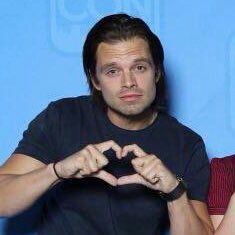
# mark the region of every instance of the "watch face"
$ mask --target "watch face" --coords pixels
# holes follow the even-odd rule
[[[182,185],[186,188],[184,189],[187,189],[187,185],[183,178],[181,177],[176,176],[177,180],[182,184],[184,184]]]

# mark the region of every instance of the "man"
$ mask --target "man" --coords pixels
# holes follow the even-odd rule
[[[92,96],[63,99],[52,103],[31,122],[14,153],[0,169],[0,215],[12,216],[26,209],[44,194],[49,194],[45,203],[38,234],[77,234],[81,235],[102,234],[138,235],[143,234],[163,234],[170,222],[170,233],[176,235],[201,235],[212,234],[212,228],[205,204],[208,182],[208,161],[201,137],[161,110],[164,99],[164,83],[163,50],[159,40],[142,20],[123,14],[117,14],[102,18],[89,32],[84,45],[83,62]]]

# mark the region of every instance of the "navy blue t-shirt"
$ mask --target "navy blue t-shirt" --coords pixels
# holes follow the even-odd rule
[[[135,143],[141,147],[145,152],[153,154],[160,158],[173,173],[184,178],[188,187],[188,197],[193,200],[206,201],[209,176],[209,163],[202,138],[190,129],[179,123],[176,119],[165,113],[161,112],[151,125],[141,130],[126,130],[118,127],[111,123],[106,114],[93,103],[90,96],[83,96],[63,99],[52,103],[30,123],[14,153],[21,153],[32,157],[46,164],[59,161],[82,149],[87,145],[99,143],[109,140],[113,140],[121,146]],[[160,235],[165,231],[169,223],[167,204],[159,196],[157,192],[141,185],[133,184],[113,187],[99,179],[86,177],[82,179],[72,179],[61,182],[48,191],[41,218],[38,234],[45,235],[106,235]],[[131,154],[121,160],[117,159],[114,151],[109,150],[104,153],[109,160],[109,164],[104,168],[117,177],[135,173],[130,161],[135,156]]]

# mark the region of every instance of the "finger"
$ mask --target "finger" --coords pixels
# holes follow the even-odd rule
[[[99,152],[93,145],[88,145],[87,148],[89,150],[90,154],[91,157],[88,160],[90,167],[92,170],[92,172],[96,172],[97,171],[101,168],[108,163],[108,161],[104,155]],[[99,155],[103,155],[104,156],[98,158],[100,159],[98,161],[97,156],[99,156]]]
[[[115,177],[111,174],[103,170],[100,170],[99,172],[92,175],[92,177],[95,177],[101,179],[109,184],[113,186],[116,186],[117,184],[117,178]]]
[[[133,159],[132,160],[131,162],[134,168],[137,172],[142,172],[143,169],[146,165],[147,164],[154,159],[152,156],[153,155],[147,155],[143,157],[137,157]]]
[[[157,183],[160,179],[157,174],[157,172],[153,170],[154,171],[150,171],[146,177],[146,180],[153,184]]]
[[[149,157],[145,162],[144,166],[142,168],[141,172],[138,172],[145,177],[147,176],[149,172],[153,170],[155,167],[156,169],[157,162],[156,164],[155,158]]]
[[[88,156],[87,154],[84,158],[82,169],[78,172],[81,176],[85,176],[90,174],[92,171],[90,167],[88,162],[88,158],[92,158],[91,157],[90,153]]]
[[[159,188],[158,184],[154,185],[154,184],[147,181],[140,175],[138,174],[133,174],[135,175],[124,176],[119,178],[117,182],[118,185],[136,184],[140,184],[147,187],[152,189],[155,190],[159,190]]]
[[[94,145],[99,151],[103,153],[104,152],[110,149],[113,149],[116,153],[117,157],[119,158],[121,157],[122,149],[119,145],[112,140],[108,140],[110,141],[106,141],[102,143],[96,144]]]
[[[123,147],[122,152],[122,157],[126,156],[129,152],[133,152],[137,157],[142,157],[146,155],[147,155],[145,151],[142,149],[136,144],[131,144],[133,145],[127,145]]]
[[[100,169],[106,165],[108,164],[108,160],[105,155],[100,152],[96,147],[92,145],[88,145],[87,148],[89,148],[90,151],[93,156],[94,157],[95,157],[96,162],[99,169]]]
[[[100,169],[107,165],[109,161],[108,160],[103,154],[98,151],[97,150],[97,154],[95,156],[98,168]]]
[[[134,168],[137,172],[141,172],[143,168],[145,163],[145,159],[139,158],[135,158],[134,160],[133,158],[131,162]]]
[[[75,172],[77,175],[77,172],[82,172],[82,174],[87,174],[90,170],[90,168],[87,161],[87,158],[91,158],[91,154],[89,150],[86,148],[83,149],[75,155],[76,159],[76,165],[75,163],[76,168],[76,172]]]
[[[138,174],[132,174],[134,175],[123,176],[118,179],[117,184],[119,185],[134,184],[140,184],[145,185],[145,181],[142,176],[141,176]]]
[[[75,178],[81,178],[83,177],[81,173],[82,170],[84,169],[84,165],[86,160],[86,154],[89,154],[88,150],[85,149],[80,152],[81,153],[80,157],[79,155],[76,155],[76,160],[74,165],[75,169],[72,171],[74,172],[73,175]],[[84,172],[84,171],[82,172],[83,174]]]
[[[81,175],[80,171],[73,176],[76,178],[80,178],[78,179],[83,178],[83,175]]]
[[[99,170],[97,160],[96,162],[96,157],[91,154],[91,157],[86,159],[88,160],[87,161],[89,166],[91,170],[91,173],[97,172]]]

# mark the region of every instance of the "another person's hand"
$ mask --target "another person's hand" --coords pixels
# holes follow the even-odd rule
[[[123,148],[122,153],[122,157],[126,156],[128,152],[133,152],[137,157],[132,160],[132,164],[137,173],[137,174],[130,175],[121,177],[118,180],[118,185],[134,184],[132,183],[141,184],[150,188],[156,190],[160,191],[164,193],[168,193],[172,191],[177,186],[179,182],[176,177],[163,163],[158,157],[152,154],[148,154],[143,151],[140,147],[135,144],[131,145],[128,145]]]
[[[112,148],[116,153],[116,155],[119,159],[121,156],[121,152],[122,150],[120,146],[111,140],[97,144],[91,144],[86,146],[86,147],[70,156],[59,162],[55,166],[56,171],[59,176],[63,178],[75,178],[94,177],[99,178],[114,186],[117,185],[117,179],[111,174],[101,169],[106,165],[107,165],[109,161],[103,153],[104,152]]]

